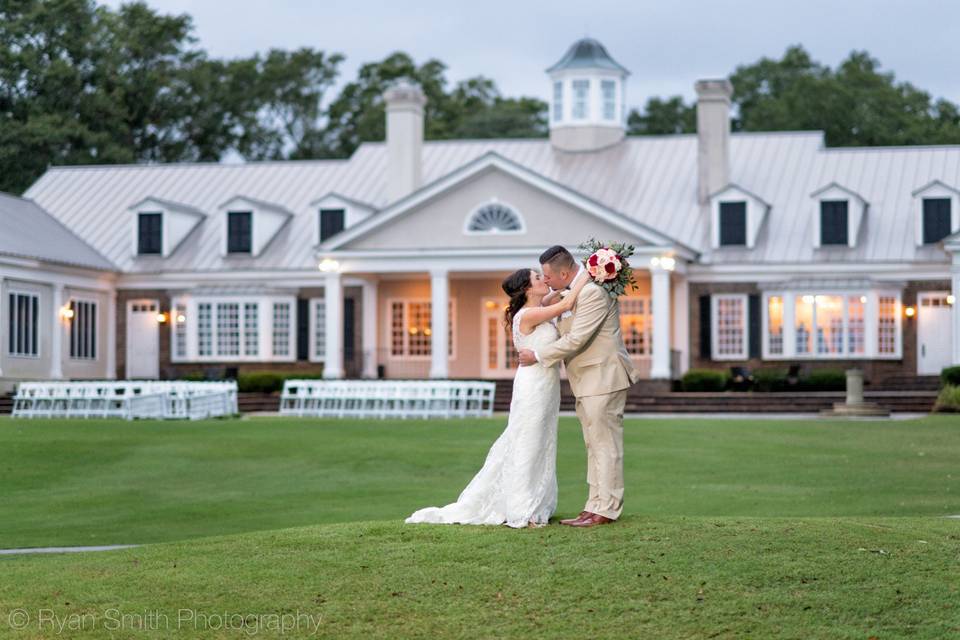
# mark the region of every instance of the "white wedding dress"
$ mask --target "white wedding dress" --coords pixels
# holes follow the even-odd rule
[[[525,527],[531,521],[539,525],[546,524],[556,508],[558,493],[556,471],[557,428],[560,400],[559,368],[534,365],[516,368],[508,425],[490,449],[483,466],[462,492],[456,502],[442,507],[430,507],[418,510],[406,519],[405,523],[426,523],[494,525],[506,524],[511,527]],[[519,334],[519,320],[526,309],[520,309],[513,321],[513,337],[516,348],[536,349],[557,340],[559,336],[554,322],[542,322],[528,335]]]

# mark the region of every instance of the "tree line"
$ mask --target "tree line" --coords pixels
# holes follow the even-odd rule
[[[480,75],[451,84],[446,77],[446,64],[434,58],[418,64],[403,51],[361,66],[356,77],[327,99],[339,77],[344,55],[308,47],[292,50],[274,49],[239,59],[213,58],[198,45],[190,15],[162,15],[140,1],[112,9],[90,0],[6,0],[0,4],[0,190],[21,193],[51,165],[148,162],[217,161],[233,154],[249,160],[347,157],[363,142],[385,138],[383,91],[395,79],[406,76],[420,83],[427,97],[425,132],[426,139],[544,137],[547,133],[547,104],[534,97],[504,97],[492,79]],[[957,105],[899,81],[866,52],[854,52],[834,70],[813,60],[801,46],[793,46],[779,59],[765,59],[738,67],[729,77],[734,87],[734,130],[824,130],[831,146],[960,143],[960,112]],[[695,131],[695,105],[678,96],[650,98],[643,108],[629,111],[628,132],[633,135],[682,133]]]

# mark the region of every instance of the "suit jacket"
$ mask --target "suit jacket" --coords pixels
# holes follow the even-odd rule
[[[565,364],[568,378],[575,397],[603,395],[628,388],[640,379],[640,372],[635,368],[623,342],[620,324],[619,302],[596,283],[590,282],[582,290],[578,296],[571,316],[560,320],[557,325],[562,338],[537,350],[537,355],[543,366],[552,366],[562,360]]]

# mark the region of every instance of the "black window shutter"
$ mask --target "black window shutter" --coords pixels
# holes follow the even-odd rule
[[[297,360],[304,361],[309,359],[309,299],[297,299]]]
[[[949,198],[924,198],[923,203],[923,240],[924,244],[936,243],[951,234],[951,202]]]
[[[749,351],[748,356],[752,359],[761,357],[761,300],[759,294],[751,294],[748,299],[748,318],[749,340]]]
[[[162,253],[162,213],[140,213],[138,216],[138,254],[158,254]]]
[[[320,209],[320,238],[322,242],[342,231],[345,225],[345,209]]]
[[[845,199],[837,201],[821,201],[821,245],[848,245],[848,203]]]
[[[355,299],[348,297],[344,299],[343,317],[344,325],[343,333],[344,339],[344,358],[349,361],[354,357],[355,341]]]
[[[710,359],[712,356],[711,341],[711,296],[702,294],[699,298],[700,338],[700,357],[704,359]]]
[[[720,233],[719,238],[721,246],[746,246],[746,202],[721,202],[719,212]]]

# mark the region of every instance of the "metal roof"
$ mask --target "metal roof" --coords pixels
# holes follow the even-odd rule
[[[600,42],[592,38],[584,38],[572,44],[563,57],[546,71],[550,73],[557,71],[569,69],[607,69],[619,71],[626,74],[630,73],[627,69],[615,61]]]
[[[13,256],[93,269],[115,271],[116,267],[33,201],[0,192],[0,253]]]
[[[697,203],[697,139],[695,134],[629,137],[620,144],[592,153],[569,153],[557,150],[545,139],[431,141],[423,145],[423,185],[428,185],[491,151],[701,252],[700,263],[796,263],[846,261],[948,262],[941,246],[916,247],[914,233],[916,200],[912,192],[935,179],[954,187],[960,186],[960,146],[852,148],[825,149],[822,132],[779,132],[771,133],[733,133],[730,139],[730,181],[771,204],[754,249],[710,249],[708,215]],[[125,272],[228,270],[238,264],[275,269],[316,269],[313,241],[318,217],[313,202],[332,191],[382,210],[388,205],[384,189],[387,155],[385,143],[365,143],[347,160],[250,162],[245,164],[194,163],[50,168],[26,193]],[[221,256],[224,216],[208,216],[171,256],[162,261],[133,256],[130,205],[149,197],[168,199],[209,213],[239,192],[290,210],[294,216],[259,257],[241,259]],[[834,181],[870,202],[856,247],[815,249],[812,235],[816,199],[810,193]]]

